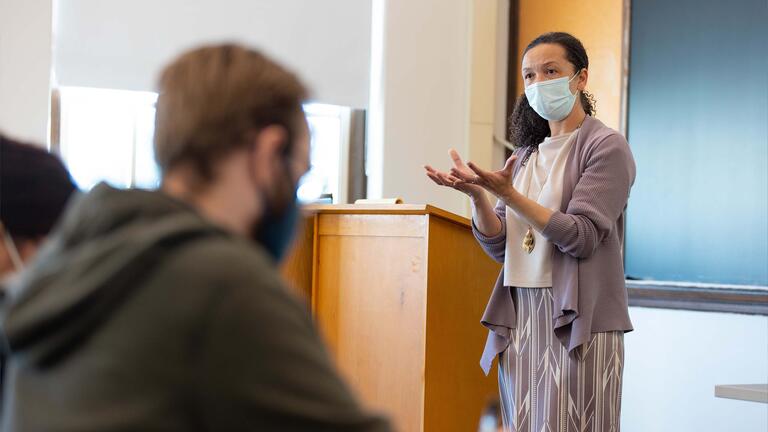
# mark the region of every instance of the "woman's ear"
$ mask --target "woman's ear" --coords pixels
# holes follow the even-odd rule
[[[584,91],[586,87],[588,80],[588,69],[585,68],[580,71],[579,76],[577,80],[577,90],[582,91]]]

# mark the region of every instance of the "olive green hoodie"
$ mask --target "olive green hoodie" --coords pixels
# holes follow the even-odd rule
[[[389,431],[387,422],[363,411],[333,368],[307,310],[285,290],[273,262],[263,249],[246,239],[229,234],[206,221],[190,207],[159,192],[114,189],[101,184],[75,202],[32,266],[9,289],[9,297],[0,320],[7,365],[2,416],[2,431],[180,431],[185,430],[334,431]]]

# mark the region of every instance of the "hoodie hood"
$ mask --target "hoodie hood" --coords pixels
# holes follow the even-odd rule
[[[40,367],[54,364],[79,347],[123,302],[134,291],[141,288],[143,279],[149,276],[171,249],[183,243],[208,236],[228,236],[225,232],[208,222],[189,206],[158,191],[132,190],[119,190],[101,183],[89,193],[75,200],[64,216],[60,226],[49,239],[32,265],[27,269],[8,287],[7,298],[0,322],[6,355],[23,357],[23,362],[31,362]]]

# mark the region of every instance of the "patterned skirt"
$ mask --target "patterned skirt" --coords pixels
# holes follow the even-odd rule
[[[623,332],[618,331],[593,334],[590,342],[569,353],[553,333],[553,301],[551,288],[513,288],[517,316],[517,328],[512,330],[512,338],[509,346],[499,357],[499,384],[504,430],[508,432],[618,432],[620,427],[621,388],[624,357]]]

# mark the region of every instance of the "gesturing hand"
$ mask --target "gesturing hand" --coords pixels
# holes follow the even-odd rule
[[[434,182],[439,185],[453,188],[475,198],[480,196],[483,192],[483,188],[477,185],[462,181],[461,179],[454,175],[439,171],[428,165],[425,165],[426,175]],[[463,173],[468,176],[473,176],[472,170],[468,167],[464,163],[456,150],[452,149],[448,151],[454,166],[450,172]]]
[[[480,168],[470,161],[467,165],[471,173],[465,170],[451,169],[450,175],[460,180],[454,187],[461,187],[462,185],[476,185],[481,187],[500,199],[505,199],[513,189],[512,182],[512,174],[515,161],[518,157],[513,155],[506,161],[505,165],[501,170],[495,171],[487,171]]]

